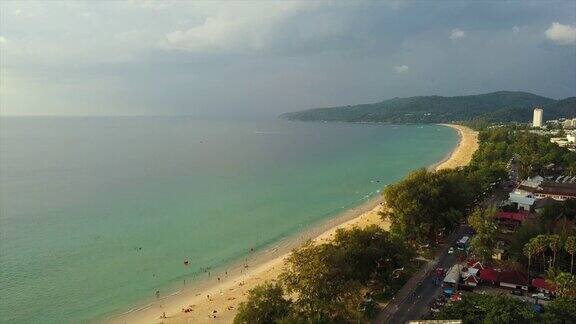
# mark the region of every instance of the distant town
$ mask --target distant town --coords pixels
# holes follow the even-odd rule
[[[545,120],[545,111],[540,108],[534,108],[532,123],[507,125],[503,124],[489,126],[484,132],[504,131],[509,135],[513,133],[520,137],[532,135],[533,143],[526,142],[527,146],[538,145],[536,139],[547,141],[561,149],[553,149],[554,153],[536,148],[523,152],[522,146],[506,153],[511,156],[506,163],[506,176],[492,183],[480,205],[485,206],[476,210],[460,228],[455,240],[447,244],[446,254],[419,284],[409,298],[387,317],[382,322],[439,323],[514,322],[573,323],[576,319],[576,278],[573,273],[576,248],[576,240],[574,223],[576,219],[576,178],[573,153],[558,153],[563,149],[576,153],[576,118],[565,118]],[[486,320],[483,316],[491,316],[490,306],[502,309],[509,307],[516,315],[508,314],[508,320]],[[547,160],[533,154],[551,154],[556,156]],[[494,141],[496,145],[505,145],[504,141]],[[561,314],[555,313],[562,306]]]
[[[543,116],[544,112],[543,109],[537,108],[534,111],[532,126],[542,130],[533,130],[534,133],[542,135],[547,135],[551,136],[550,141],[562,147],[565,147],[571,151],[576,152],[576,118],[564,118],[548,120],[543,123]]]

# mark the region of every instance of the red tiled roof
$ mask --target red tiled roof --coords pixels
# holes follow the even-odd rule
[[[485,281],[495,282],[498,281],[498,272],[491,268],[485,268],[480,271],[480,279],[484,280]]]
[[[508,271],[502,271],[498,276],[498,281],[501,283],[505,283],[518,285],[527,286],[528,284],[528,278],[526,274],[522,272],[515,270],[510,270]]]
[[[552,292],[556,290],[554,286],[543,278],[536,278],[532,280],[532,286],[539,289],[544,289]]]
[[[524,212],[503,212],[501,211],[497,213],[495,217],[501,220],[512,220],[521,222],[525,220],[527,218],[528,214]]]

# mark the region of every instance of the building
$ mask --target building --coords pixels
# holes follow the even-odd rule
[[[545,179],[543,177],[539,176],[535,176],[531,178],[527,178],[527,179],[522,181],[520,185],[533,188],[537,188]]]
[[[532,195],[531,193],[521,189],[519,191],[518,189],[509,194],[509,202],[515,206],[518,210],[525,211],[530,211],[535,203],[536,199]],[[531,188],[533,190],[537,190],[532,188]],[[529,188],[531,187],[526,187]]]
[[[555,286],[551,283],[542,278],[536,278],[532,280],[532,286],[538,290],[536,291],[549,295],[554,295],[556,291],[556,290]]]
[[[530,200],[525,198],[531,198],[536,200],[546,198],[551,198],[558,201],[563,201],[567,199],[576,198],[576,177],[564,176],[560,176],[553,178],[544,179],[543,177],[537,176],[536,177],[527,179],[521,182],[519,186],[510,194],[509,202],[518,203],[518,207],[520,208],[521,203],[530,203],[530,208],[535,203]]]
[[[568,199],[576,198],[576,183],[570,182],[566,182],[544,181],[536,188],[525,187],[520,185],[517,190],[530,192],[534,198],[538,199],[547,198],[551,198],[558,201],[564,201]]]
[[[449,286],[453,287],[460,283],[462,288],[467,287],[472,288],[477,286],[479,281],[479,269],[477,264],[473,264],[477,267],[468,267],[465,265],[456,264],[449,270],[445,277],[443,281],[445,286]]]
[[[480,280],[484,282],[493,285],[497,283],[499,274],[497,271],[492,268],[488,267],[484,268],[485,269],[480,270]]]
[[[495,216],[496,219],[503,222],[514,222],[519,224],[523,222],[528,216],[528,213],[524,212],[509,212],[499,211]]]
[[[506,270],[508,271],[503,271],[499,273],[498,278],[499,283],[501,287],[504,287],[514,289],[520,289],[528,292],[528,287],[529,283],[527,274],[516,270]]]
[[[563,121],[563,128],[567,129],[576,128],[576,118],[572,118],[574,119],[567,119]]]
[[[551,139],[550,137],[550,142],[556,144],[561,147],[567,147],[570,143],[568,139],[567,138],[553,137]]]
[[[543,110],[539,108],[535,108],[533,114],[533,127],[537,127],[540,128],[542,127],[543,117]]]

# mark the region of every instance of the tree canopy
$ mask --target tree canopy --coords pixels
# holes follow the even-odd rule
[[[470,245],[473,251],[483,262],[490,261],[495,252],[497,237],[497,224],[494,217],[497,211],[495,207],[484,209],[478,208],[469,216],[468,221],[470,225],[477,233],[471,238]]]
[[[446,170],[433,172],[422,169],[408,175],[404,180],[384,188],[384,198],[391,210],[388,216],[392,223],[392,231],[407,239],[422,242],[429,242],[434,240],[439,233],[447,233],[454,229],[470,207],[475,195],[474,187],[464,173],[453,170]]]
[[[435,317],[435,319],[461,319],[464,324],[471,324],[484,323],[489,324],[500,323],[504,324],[511,323],[527,323],[533,321],[536,317],[531,304],[517,299],[502,295],[464,294],[460,302],[453,302],[446,305],[441,310]]]
[[[365,321],[367,317],[367,296],[381,295],[394,287],[399,279],[395,274],[406,267],[414,255],[404,242],[391,237],[388,232],[375,225],[363,229],[355,228],[347,230],[338,230],[333,240],[323,244],[315,244],[310,241],[301,247],[293,251],[286,261],[286,267],[280,278],[279,285],[265,285],[249,292],[248,301],[241,306],[235,320],[238,323],[343,323],[354,321]],[[285,296],[292,296],[290,300]]]
[[[285,318],[291,313],[292,309],[291,301],[285,298],[283,288],[276,284],[266,283],[256,287],[249,291],[248,295],[249,297],[247,301],[240,304],[234,322],[236,324],[264,324],[275,323]]]

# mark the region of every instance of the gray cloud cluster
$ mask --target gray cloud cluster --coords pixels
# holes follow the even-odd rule
[[[571,1],[536,2],[416,1],[353,2],[311,1],[270,2],[258,1],[225,2],[133,1],[122,2],[64,1],[52,2],[0,1],[0,114],[99,114],[276,115],[281,112],[313,107],[378,101],[389,97],[433,94],[450,95],[477,93],[504,89],[529,91],[553,97],[576,95],[576,32],[575,3]]]

